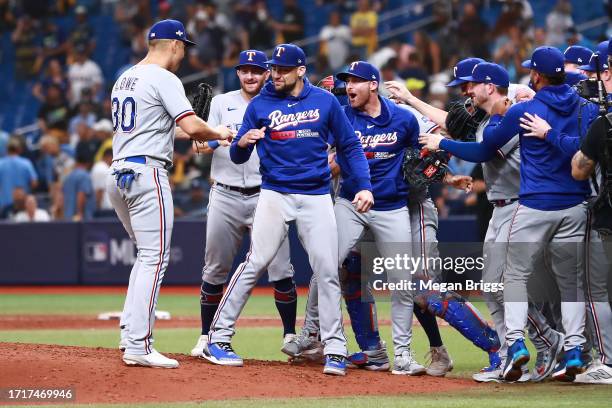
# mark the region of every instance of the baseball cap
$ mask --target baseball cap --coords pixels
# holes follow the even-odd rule
[[[376,67],[369,63],[364,61],[355,61],[349,64],[348,70],[336,74],[336,77],[340,80],[346,82],[349,76],[351,76],[363,79],[367,81],[376,81],[380,84],[380,75],[379,71]]]
[[[304,66],[306,65],[306,59],[304,51],[299,47],[293,44],[281,44],[276,46],[274,50],[272,55],[272,59],[265,62],[271,65],[274,65],[291,67]]]
[[[583,46],[574,45],[567,48],[564,53],[565,63],[571,63],[579,65],[582,65],[589,60],[592,54],[591,50]]]
[[[261,68],[267,71],[268,67],[266,62],[268,58],[264,52],[256,50],[245,50],[239,53],[239,61],[235,68],[237,69],[243,66],[253,66]]]
[[[608,42],[608,55],[611,56],[612,56],[612,36]]]
[[[471,75],[473,69],[476,65],[485,61],[480,58],[468,58],[458,62],[456,66],[453,69],[453,75],[454,79],[445,86],[450,87],[454,87],[462,84],[468,82],[459,78]]]
[[[531,69],[546,75],[555,75],[564,73],[564,66],[565,58],[563,53],[556,48],[548,46],[540,46],[533,51],[531,59],[524,61],[521,65],[525,68]]]
[[[594,72],[598,71],[597,70],[595,54],[599,56],[599,71],[608,69],[608,65],[607,60],[608,53],[609,41],[604,41],[598,44],[597,51],[593,53],[587,64],[577,67],[583,71]]]
[[[460,79],[466,82],[485,83],[490,83],[500,87],[507,88],[509,87],[509,76],[507,71],[501,66],[495,63],[483,62],[475,65],[470,76],[460,77]]]
[[[185,43],[186,46],[196,45],[195,43],[187,39],[184,25],[180,21],[169,19],[165,20],[161,20],[153,25],[150,30],[147,37],[149,41],[154,40],[162,39],[179,40]]]

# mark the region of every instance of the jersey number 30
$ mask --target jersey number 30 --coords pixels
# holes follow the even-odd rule
[[[137,109],[136,102],[132,97],[127,97],[121,102],[116,96],[112,100],[112,111],[113,129],[116,133],[120,125],[122,131],[128,133],[132,132],[136,125],[136,113]]]

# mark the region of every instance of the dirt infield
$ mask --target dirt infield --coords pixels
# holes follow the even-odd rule
[[[127,367],[121,362],[120,351],[111,349],[13,343],[0,343],[0,387],[23,387],[52,388],[69,387],[73,389],[78,403],[102,403],[171,402],[255,398],[326,397],[364,395],[395,395],[419,393],[439,393],[470,388],[478,385],[466,379],[450,379],[427,377],[394,376],[389,373],[375,373],[352,369],[346,377],[332,377],[323,375],[321,366],[292,366],[287,363],[247,360],[242,368],[216,366],[194,358],[179,354],[168,355],[179,360],[181,368],[173,370]]]

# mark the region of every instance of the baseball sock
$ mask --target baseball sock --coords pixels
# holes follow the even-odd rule
[[[203,281],[201,288],[201,292],[200,301],[201,309],[202,335],[208,335],[212,321],[220,303],[223,293],[223,285],[214,285],[207,282]]]
[[[432,314],[426,311],[424,312],[419,306],[415,304],[414,307],[414,314],[419,322],[423,328],[428,338],[431,347],[439,347],[443,345],[439,329],[437,324],[436,317]]]
[[[297,293],[295,283],[292,278],[286,278],[279,281],[274,282],[274,295],[276,307],[280,315],[284,329],[284,335],[289,334],[296,334],[295,326],[296,322],[297,298]]]

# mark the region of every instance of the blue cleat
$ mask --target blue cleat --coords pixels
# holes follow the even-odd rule
[[[227,366],[243,366],[243,361],[241,357],[236,354],[232,348],[230,343],[223,343],[220,342],[216,343],[209,343],[204,346],[203,352],[201,357],[215,364]]]
[[[524,340],[516,340],[508,349],[508,353],[502,375],[504,380],[513,382],[519,380],[523,374],[523,366],[529,361],[530,357],[529,353],[524,344]]]
[[[575,380],[577,374],[582,374],[585,370],[585,365],[582,360],[582,351],[581,347],[577,346],[565,352],[565,355],[563,360],[557,364],[552,374],[553,379],[560,381],[571,382]]]
[[[346,360],[343,356],[331,354],[325,356],[325,364],[323,372],[324,374],[337,375],[342,376],[346,375],[346,371],[347,367]]]

